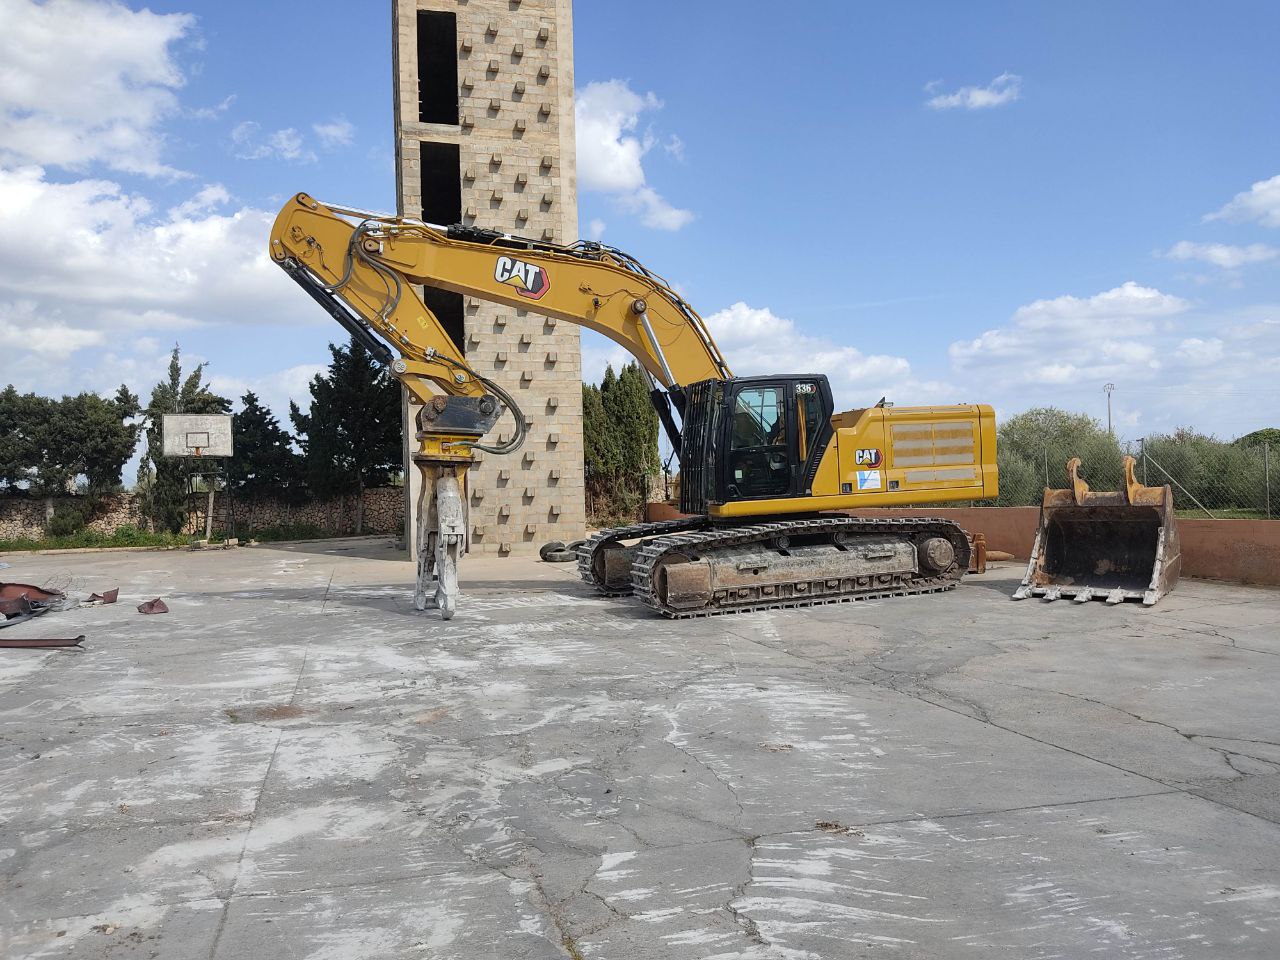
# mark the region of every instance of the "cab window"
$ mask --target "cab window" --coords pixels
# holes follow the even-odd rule
[[[788,445],[785,396],[781,387],[754,387],[741,389],[736,399],[730,438],[729,479],[733,497],[742,498],[784,496],[789,493],[791,476]]]

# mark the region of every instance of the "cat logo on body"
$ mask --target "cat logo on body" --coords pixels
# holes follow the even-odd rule
[[[537,300],[542,298],[549,289],[549,278],[543,267],[510,257],[502,256],[497,259],[494,272],[495,280],[515,287],[518,294],[529,299]]]
[[[880,450],[876,448],[865,448],[861,449],[857,449],[855,455],[855,463],[860,466],[872,467],[872,468],[880,466],[882,461],[882,455]]]

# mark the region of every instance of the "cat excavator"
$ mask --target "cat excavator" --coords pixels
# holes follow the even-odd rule
[[[651,378],[651,398],[680,465],[680,518],[601,531],[581,544],[576,554],[581,577],[606,596],[629,595],[663,616],[681,618],[952,590],[969,567],[970,545],[961,527],[942,519],[859,519],[844,510],[989,499],[997,495],[995,412],[987,405],[899,407],[885,402],[842,412],[835,411],[830,383],[821,373],[734,377],[701,317],[671,286],[627,253],[596,241],[561,244],[522,238],[470,225],[438,225],[329,204],[298,193],[279,212],[269,239],[270,257],[378,360],[387,364],[420,408],[414,461],[423,478],[419,505],[417,608],[438,607],[446,620],[457,610],[457,562],[465,551],[467,471],[478,451],[502,456],[518,449],[528,428],[516,397],[478,368],[491,365],[466,356],[414,288],[423,285],[534,312],[596,331],[626,348]],[[510,438],[496,443],[485,440],[505,412],[516,423]]]

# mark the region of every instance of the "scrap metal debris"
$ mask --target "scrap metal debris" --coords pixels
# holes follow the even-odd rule
[[[85,603],[92,604],[99,603],[103,605],[117,603],[119,592],[119,588],[114,588],[101,594],[94,592]]]
[[[156,598],[138,605],[138,612],[144,614],[159,614],[168,613],[169,609],[162,599]]]
[[[66,649],[71,648],[84,649],[81,645],[86,638],[85,634],[74,638],[8,638],[0,639],[0,648],[57,649]]]
[[[55,609],[62,609],[67,597],[61,591],[47,590],[30,584],[16,583],[0,583],[0,628],[16,625]]]

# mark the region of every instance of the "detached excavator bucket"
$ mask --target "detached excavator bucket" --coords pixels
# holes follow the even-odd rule
[[[1093,492],[1079,475],[1080,458],[1072,458],[1067,465],[1071,489],[1045,489],[1039,525],[1026,575],[1013,596],[1017,600],[1039,595],[1048,601],[1070,596],[1078,602],[1104,598],[1109,605],[1136,598],[1149,607],[1174,588],[1180,576],[1180,550],[1171,489],[1142,486],[1134,479],[1134,457],[1124,457],[1125,489],[1114,492]]]

